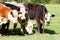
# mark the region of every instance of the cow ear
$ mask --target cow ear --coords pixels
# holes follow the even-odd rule
[[[53,14],[51,14],[51,17],[55,17],[55,15]]]

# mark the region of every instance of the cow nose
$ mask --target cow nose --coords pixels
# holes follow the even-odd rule
[[[23,17],[20,19],[24,20],[27,18]]]
[[[50,24],[49,20],[47,23]]]
[[[51,25],[50,24],[49,20],[47,23],[47,26]]]

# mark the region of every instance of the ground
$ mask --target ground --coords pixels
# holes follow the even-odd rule
[[[37,31],[37,27],[35,25],[33,30],[36,32],[34,34],[30,35],[25,34],[25,36],[17,35],[18,34],[14,35],[4,36],[0,36],[0,40],[60,40],[60,4],[46,4],[46,6],[48,10],[51,14],[55,14],[55,17],[51,19],[51,23],[50,26],[46,26],[44,27],[45,29],[45,33],[43,34],[38,33]],[[9,29],[11,29],[12,31],[13,27],[13,23],[10,23],[10,25]],[[19,23],[16,29],[19,29],[20,31],[19,27],[20,29],[19,25]],[[34,23],[36,23],[36,21],[30,20]]]

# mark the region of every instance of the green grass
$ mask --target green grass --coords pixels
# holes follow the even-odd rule
[[[44,27],[45,29],[45,33],[43,34],[38,33],[36,29],[33,30],[35,30],[35,34],[31,35],[24,34],[26,35],[24,36],[14,35],[4,36],[0,36],[0,40],[60,40],[60,5],[56,4],[46,4],[46,6],[48,10],[51,14],[55,14],[55,17],[51,19],[51,23],[50,26],[46,26]],[[12,22],[9,28],[9,29],[13,29],[13,24]],[[31,21],[34,23],[36,23],[36,21]],[[19,23],[17,28],[21,28],[19,26]]]

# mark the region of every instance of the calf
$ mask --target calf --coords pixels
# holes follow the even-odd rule
[[[50,23],[50,18],[56,15],[51,15],[47,10],[45,6],[37,4],[27,2],[23,4],[26,6],[24,7],[28,8],[28,15],[30,19],[35,19],[37,22],[38,28],[38,32],[43,33],[44,31],[44,24],[45,22],[48,26]]]
[[[30,21],[27,14],[28,12],[27,12],[27,8],[26,9],[24,5],[20,4],[19,5],[18,4],[16,5],[16,3],[14,4],[9,2],[8,3],[5,3],[5,2],[0,2],[6,6],[11,8],[12,10],[16,10],[21,13],[18,13],[18,21],[21,24],[21,29],[24,30],[24,27],[30,27],[29,30],[31,29],[31,32],[30,31],[27,31],[29,34],[34,33],[32,31],[33,28],[32,27],[33,27],[33,24]],[[14,31],[17,25],[17,23],[14,24]],[[24,17],[26,17],[26,19],[23,19]],[[19,15],[19,14],[22,14],[22,15]],[[25,29],[28,30],[28,29],[25,28]],[[31,24],[30,26],[29,24]],[[23,27],[22,25],[24,25]],[[25,15],[25,16],[24,16]],[[29,25],[29,26],[28,26]]]
[[[9,23],[11,20],[13,23],[17,23],[18,22],[17,18],[18,14],[17,16],[18,12],[15,10],[10,9],[12,8],[7,7],[4,5],[0,3],[0,25],[2,25],[2,30],[1,28],[2,32],[3,32],[5,28],[6,24],[8,24],[7,26],[8,26],[9,26]],[[8,27],[7,28],[7,32],[8,31]]]

